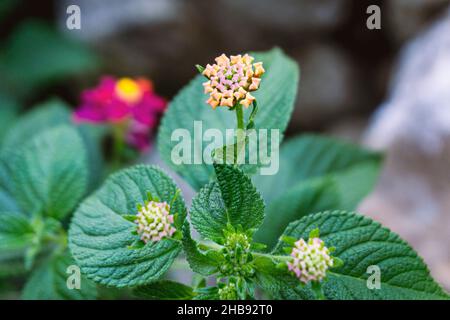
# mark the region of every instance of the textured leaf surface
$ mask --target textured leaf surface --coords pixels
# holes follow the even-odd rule
[[[67,280],[71,274],[67,273],[67,268],[75,264],[68,251],[63,255],[52,257],[37,268],[31,275],[23,291],[22,298],[28,300],[83,300],[87,299],[91,300],[96,298],[97,294],[96,285],[92,282],[84,277],[81,277],[80,282],[80,289],[68,289]]]
[[[215,240],[223,238],[223,231],[229,223],[234,226],[240,225],[246,230],[257,228],[260,226],[264,218],[264,203],[260,195],[251,182],[250,178],[245,175],[240,169],[230,165],[215,165],[217,178],[217,181],[212,182],[200,190],[193,200],[191,210],[191,220],[194,227],[203,237],[211,240]]]
[[[127,249],[137,238],[132,233],[136,226],[121,216],[124,215],[137,214],[136,204],[143,204],[148,192],[160,199],[170,203],[178,189],[172,179],[159,169],[151,166],[139,165],[122,171],[111,176],[97,192],[82,203],[73,218],[69,234],[70,247],[74,258],[88,277],[103,284],[119,287],[141,285],[159,279],[169,268],[181,249],[181,242],[170,239],[165,239],[156,243],[148,243],[143,249]],[[186,209],[181,195],[179,195],[171,208],[171,214],[178,213],[178,218],[175,222],[175,227],[180,231],[186,216]]]
[[[324,284],[325,295],[330,299],[444,299],[449,297],[431,277],[427,267],[422,260],[411,247],[395,234],[378,223],[360,215],[339,211],[309,215],[289,225],[284,234],[296,238],[308,238],[309,233],[312,229],[319,228],[321,237],[328,247],[335,246],[337,250],[333,254],[344,261],[344,265],[330,273],[328,282]],[[367,273],[367,268],[372,265],[377,265],[381,271],[381,290],[368,290],[366,282],[371,273]],[[275,252],[282,255],[281,242]]]
[[[186,222],[183,228],[183,248],[188,262],[190,267],[193,271],[205,276],[211,275],[217,271],[219,262],[211,258],[204,254],[198,249],[196,241],[192,239],[189,224]]]
[[[272,176],[254,176],[254,182],[268,203],[280,196],[286,190],[308,179],[328,176],[332,176],[341,191],[339,196],[342,198],[340,208],[345,209],[355,206],[361,199],[373,186],[376,180],[381,158],[379,154],[362,149],[358,147],[329,138],[315,135],[303,135],[292,139],[283,144],[280,150],[280,159],[279,172]],[[362,165],[366,165],[371,169],[362,170]]]
[[[42,213],[57,218],[63,217],[72,210],[85,192],[88,172],[87,167],[86,154],[82,140],[75,129],[65,126],[61,126],[46,131],[36,136],[19,148],[9,153],[6,164],[11,182],[11,193],[25,213]]]
[[[148,299],[159,300],[188,300],[192,299],[195,295],[191,287],[180,283],[168,280],[162,280],[147,285],[138,287],[134,290],[134,294],[140,297]]]
[[[199,164],[187,164],[175,165],[171,159],[171,153],[174,146],[178,144],[178,141],[171,141],[172,131],[183,128],[188,130],[193,140],[196,139],[196,144],[205,148],[210,142],[202,142],[202,137],[198,133],[194,138],[194,121],[202,121],[203,132],[210,128],[220,130],[225,138],[225,130],[236,128],[235,112],[230,112],[222,107],[214,111],[205,102],[208,98],[203,92],[202,84],[206,79],[198,74],[187,86],[182,89],[169,106],[160,126],[158,138],[158,147],[164,161],[174,170],[184,177],[194,189],[198,190],[208,182],[213,174],[213,165]],[[283,133],[290,118],[296,96],[299,76],[298,66],[279,49],[274,49],[264,53],[252,53],[256,61],[263,61],[266,72],[263,76],[260,89],[254,95],[258,101],[259,111],[255,121],[257,128],[278,129]],[[250,113],[248,109],[244,117],[248,117]],[[192,154],[201,150],[193,150]]]

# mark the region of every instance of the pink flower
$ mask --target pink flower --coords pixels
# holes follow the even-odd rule
[[[150,144],[149,139],[167,105],[166,100],[156,94],[153,90],[153,85],[149,80],[141,78],[137,79],[125,78],[118,79],[108,76],[102,78],[98,86],[94,88],[85,90],[81,96],[81,103],[74,113],[74,120],[77,122],[88,122],[93,123],[126,124],[126,139],[129,144],[141,151],[147,150]]]

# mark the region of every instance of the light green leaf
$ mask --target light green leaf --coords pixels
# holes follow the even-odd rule
[[[61,126],[46,131],[32,138],[22,146],[13,151],[9,152],[7,157],[3,159],[11,181],[11,193],[21,207],[23,212],[32,214],[40,213],[57,218],[62,218],[73,209],[85,192],[88,173],[86,159],[86,154],[82,140],[75,129],[65,126]]]
[[[423,261],[411,247],[394,233],[368,218],[357,214],[339,211],[308,215],[301,219],[290,224],[284,234],[296,238],[307,238],[311,230],[319,227],[321,239],[325,242],[327,247],[336,247],[336,251],[332,254],[343,260],[344,265],[329,272],[329,280],[323,284],[325,295],[330,299],[449,299],[448,295],[432,278],[427,267]],[[367,286],[367,279],[372,274],[367,272],[368,266],[379,266],[381,273],[381,288],[369,290]],[[283,243],[279,243],[275,251],[276,254],[282,254]]]
[[[215,273],[218,269],[220,262],[215,260],[204,254],[200,251],[195,240],[193,240],[191,236],[190,227],[187,221],[183,227],[183,249],[186,255],[186,258],[188,262],[190,267],[193,271],[202,275],[207,276]]]
[[[15,148],[19,145],[24,143],[34,136],[48,129],[65,124],[70,124],[70,113],[67,105],[59,99],[51,99],[43,103],[36,105],[33,110],[27,113],[19,119],[15,125],[8,132],[1,146],[3,150]]]
[[[263,200],[258,192],[252,184],[250,178],[245,175],[242,170],[231,165],[218,165],[214,165],[216,171],[217,181],[212,182],[200,190],[193,200],[191,210],[191,221],[195,229],[205,238],[215,241],[217,241],[223,238],[223,231],[229,223],[235,227],[241,225],[244,230],[256,229],[260,226],[264,218],[264,204]]]
[[[194,189],[198,190],[208,182],[213,174],[213,165],[201,164],[184,164],[176,165],[172,162],[171,155],[172,149],[180,142],[171,140],[172,133],[177,129],[186,129],[197,146],[203,146],[202,151],[211,142],[204,142],[199,134],[194,136],[194,121],[202,121],[203,132],[211,128],[220,130],[225,138],[225,130],[236,128],[235,112],[231,112],[223,108],[213,109],[205,103],[207,97],[203,92],[202,84],[206,79],[198,74],[189,84],[180,91],[169,106],[160,126],[158,138],[158,148],[164,161],[174,170],[184,177]],[[257,61],[262,61],[267,72],[262,76],[261,88],[253,93],[258,102],[259,110],[255,122],[256,128],[273,129],[279,129],[282,134],[286,128],[292,112],[297,91],[299,76],[299,72],[297,64],[279,49],[275,49],[262,53],[251,53]],[[245,111],[245,119],[249,117],[250,109]],[[192,149],[192,155],[201,151]],[[224,146],[227,141],[223,141]]]
[[[0,212],[0,253],[6,250],[16,250],[21,249],[29,245],[33,237],[34,230],[26,216],[20,213],[14,212]]]
[[[338,187],[340,199],[339,209],[353,209],[358,203],[371,189],[375,183],[381,162],[381,156],[377,153],[366,150],[331,138],[308,134],[291,139],[283,144],[280,150],[279,172],[275,175],[269,176],[254,176],[255,184],[261,192],[265,200],[269,203],[283,194],[285,190],[309,179],[327,176],[332,178]]]
[[[136,296],[148,299],[157,300],[191,300],[195,295],[192,287],[176,282],[168,280],[162,280],[150,284],[138,287],[133,291]]]
[[[28,94],[32,90],[40,87],[52,81],[72,75],[84,73],[95,68],[99,61],[93,53],[80,43],[74,41],[57,32],[48,25],[44,23],[35,21],[27,21],[16,29],[6,43],[5,48],[0,57],[0,77],[3,86],[8,85],[7,90],[21,95]]]
[[[148,192],[169,204],[177,192],[177,188],[173,180],[157,167],[140,165],[121,171],[111,176],[95,194],[83,202],[75,213],[70,229],[69,236],[70,248],[75,259],[87,276],[97,282],[107,285],[119,287],[142,285],[159,279],[168,269],[181,250],[181,242],[173,239],[164,239],[158,242],[148,244],[142,249],[131,250],[127,248],[136,240],[137,236],[132,234],[137,226],[121,216],[137,213],[136,204],[143,204],[147,197]],[[171,214],[178,214],[174,224],[176,229],[181,231],[186,215],[186,210],[183,198],[179,194],[170,210]]]
[[[268,203],[282,195],[283,191],[311,179],[325,178],[333,180],[339,194],[339,205],[333,209],[353,210],[358,204],[371,190],[376,183],[381,163],[381,155],[332,138],[315,135],[307,134],[291,139],[283,144],[280,150],[280,168],[277,174],[272,176],[255,176],[253,181]],[[272,186],[283,186],[283,188],[276,188]]]
[[[32,137],[48,129],[63,125],[73,126],[79,133],[85,146],[87,152],[89,171],[89,181],[88,190],[92,190],[97,187],[103,175],[103,158],[100,146],[105,131],[102,126],[86,124],[76,126],[72,123],[70,110],[68,105],[64,102],[55,98],[35,106],[32,111],[27,113],[19,119],[15,125],[9,130],[1,147],[2,153],[7,153],[9,149],[14,149],[19,145],[26,143]]]
[[[311,179],[300,183],[288,190],[284,194],[277,198],[269,204],[266,210],[266,216],[264,222],[255,235],[255,241],[261,242],[267,244],[270,249],[276,244],[278,239],[291,221],[297,220],[308,214],[333,209],[338,207],[340,198],[336,189],[336,185],[331,178],[323,177],[325,178]]]
[[[82,275],[80,279],[80,289],[69,289],[67,285],[68,278],[77,275],[67,268],[70,266],[75,266],[75,263],[67,250],[64,254],[51,257],[42,263],[31,275],[26,284],[21,297],[26,300],[91,300],[96,298],[97,294],[96,285]]]

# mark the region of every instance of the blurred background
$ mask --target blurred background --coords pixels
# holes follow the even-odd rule
[[[450,0],[276,0],[197,0],[70,0],[36,1],[2,0],[0,4],[0,135],[17,114],[50,97],[58,96],[74,107],[79,103],[79,94],[83,89],[96,85],[100,76],[106,74],[118,76],[144,76],[152,79],[157,92],[170,100],[195,74],[194,63],[205,64],[223,52],[229,54],[268,49],[278,45],[301,65],[301,78],[296,108],[288,129],[288,136],[304,132],[321,132],[386,152],[384,168],[375,191],[361,203],[359,211],[383,223],[409,242],[427,262],[433,275],[446,289],[450,289],[450,98]],[[81,10],[81,30],[67,30],[67,6],[77,4]],[[369,30],[365,23],[370,15],[365,12],[370,4],[381,7],[381,29]],[[147,161],[158,161],[155,147]]]

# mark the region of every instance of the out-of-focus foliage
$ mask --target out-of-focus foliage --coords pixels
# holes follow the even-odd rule
[[[55,80],[74,75],[85,73],[96,68],[99,62],[96,56],[83,45],[67,38],[45,23],[37,21],[26,21],[15,30],[3,45],[0,54],[0,90],[6,92],[12,92],[19,97],[29,94]]]

